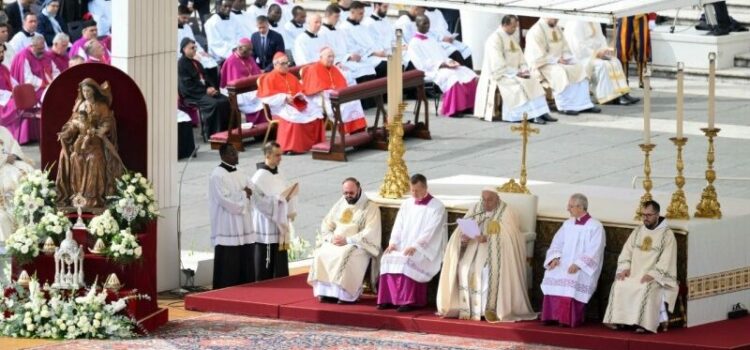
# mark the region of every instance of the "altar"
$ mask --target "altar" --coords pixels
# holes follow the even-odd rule
[[[750,241],[745,229],[750,223],[750,200],[721,196],[723,217],[719,220],[692,218],[688,220],[668,220],[670,227],[675,233],[678,244],[678,279],[681,285],[678,305],[671,319],[688,327],[724,320],[735,303],[750,304],[750,260],[746,251]],[[535,309],[539,311],[542,294],[539,286],[544,272],[542,265],[546,251],[561,223],[569,217],[566,207],[570,195],[577,192],[586,195],[589,201],[589,212],[604,225],[607,238],[603,271],[600,278],[597,290],[589,304],[587,316],[593,319],[600,319],[606,309],[610,287],[614,279],[617,258],[629,234],[640,223],[633,218],[643,190],[574,184],[556,183],[530,180],[527,185],[537,204],[536,215],[531,215],[535,220],[535,234],[528,251],[531,274],[530,295]],[[428,179],[429,192],[444,203],[449,213],[449,225],[478,201],[482,189],[488,186],[498,186],[508,182],[507,178],[470,175],[457,175],[443,178]],[[389,199],[381,197],[377,192],[366,192],[367,196],[380,206],[384,234],[383,245],[387,246],[389,233],[399,206],[404,199]],[[672,193],[652,192],[654,198],[666,208]],[[700,193],[686,193],[691,212],[700,199]],[[500,193],[501,198],[527,195]],[[522,217],[529,217],[528,213],[519,213]],[[456,227],[449,226],[449,234]]]

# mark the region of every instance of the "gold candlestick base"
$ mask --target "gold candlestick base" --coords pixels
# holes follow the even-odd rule
[[[398,112],[389,122],[388,128],[389,130],[389,139],[388,150],[389,154],[388,163],[388,169],[379,192],[383,198],[397,199],[408,193],[410,186],[408,171],[403,156],[405,152],[405,147],[403,141],[403,112],[408,104],[402,103],[398,107]]]
[[[499,192],[514,193],[523,193],[530,194],[530,192],[526,185],[527,181],[527,174],[526,161],[527,147],[529,136],[533,133],[539,134],[539,129],[531,127],[529,125],[526,112],[523,116],[523,123],[519,126],[511,126],[511,132],[520,132],[522,139],[522,153],[521,170],[519,183],[516,183],[514,179],[510,179],[508,182],[496,188]]]
[[[645,192],[640,199],[640,203],[635,213],[634,219],[639,221],[642,219],[642,215],[641,210],[645,202],[652,200],[652,196],[650,192],[653,187],[653,183],[650,177],[651,171],[650,156],[650,152],[652,152],[656,145],[651,143],[646,144],[640,144],[639,146],[644,153],[644,179],[642,183],[644,188]]]
[[[721,129],[717,128],[702,128],[702,130],[708,139],[709,146],[707,156],[707,169],[705,172],[705,176],[707,181],[707,185],[703,190],[700,201],[696,208],[695,217],[716,219],[720,219],[722,216],[720,205],[716,191],[713,184],[716,178],[716,173],[713,168],[713,164],[715,160],[714,138],[715,138]]]
[[[684,163],[682,157],[682,150],[687,142],[687,138],[669,138],[677,147],[677,162],[676,166],[677,170],[677,175],[675,178],[675,183],[678,189],[673,193],[669,207],[667,209],[666,217],[672,219],[681,219],[685,220],[689,219],[688,207],[684,191],[682,189],[685,183],[685,179],[682,174],[684,167]]]

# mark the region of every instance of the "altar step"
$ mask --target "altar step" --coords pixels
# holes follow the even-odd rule
[[[677,17],[677,25],[696,25],[703,11],[703,7],[683,7],[679,11],[676,9],[660,11],[657,14],[666,18],[669,21],[662,24],[672,25],[674,18]],[[729,15],[742,24],[746,26],[750,26],[750,2],[746,0],[728,0],[727,2]]]

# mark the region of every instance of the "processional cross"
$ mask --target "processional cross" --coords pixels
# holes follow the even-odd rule
[[[521,171],[519,183],[516,183],[514,179],[512,178],[506,183],[499,187],[498,186],[498,191],[502,192],[517,193],[530,193],[526,185],[527,179],[526,158],[528,138],[532,133],[539,134],[539,129],[530,126],[527,117],[527,113],[524,113],[521,125],[517,125],[511,126],[511,132],[518,132],[522,138],[522,148]]]

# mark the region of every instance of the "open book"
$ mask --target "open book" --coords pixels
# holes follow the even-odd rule
[[[293,97],[291,105],[300,112],[306,109],[307,105],[307,101],[305,97],[302,93],[298,93]]]
[[[286,198],[287,200],[292,198],[298,194],[299,188],[299,184],[296,182],[290,186],[281,193],[281,197]]]

